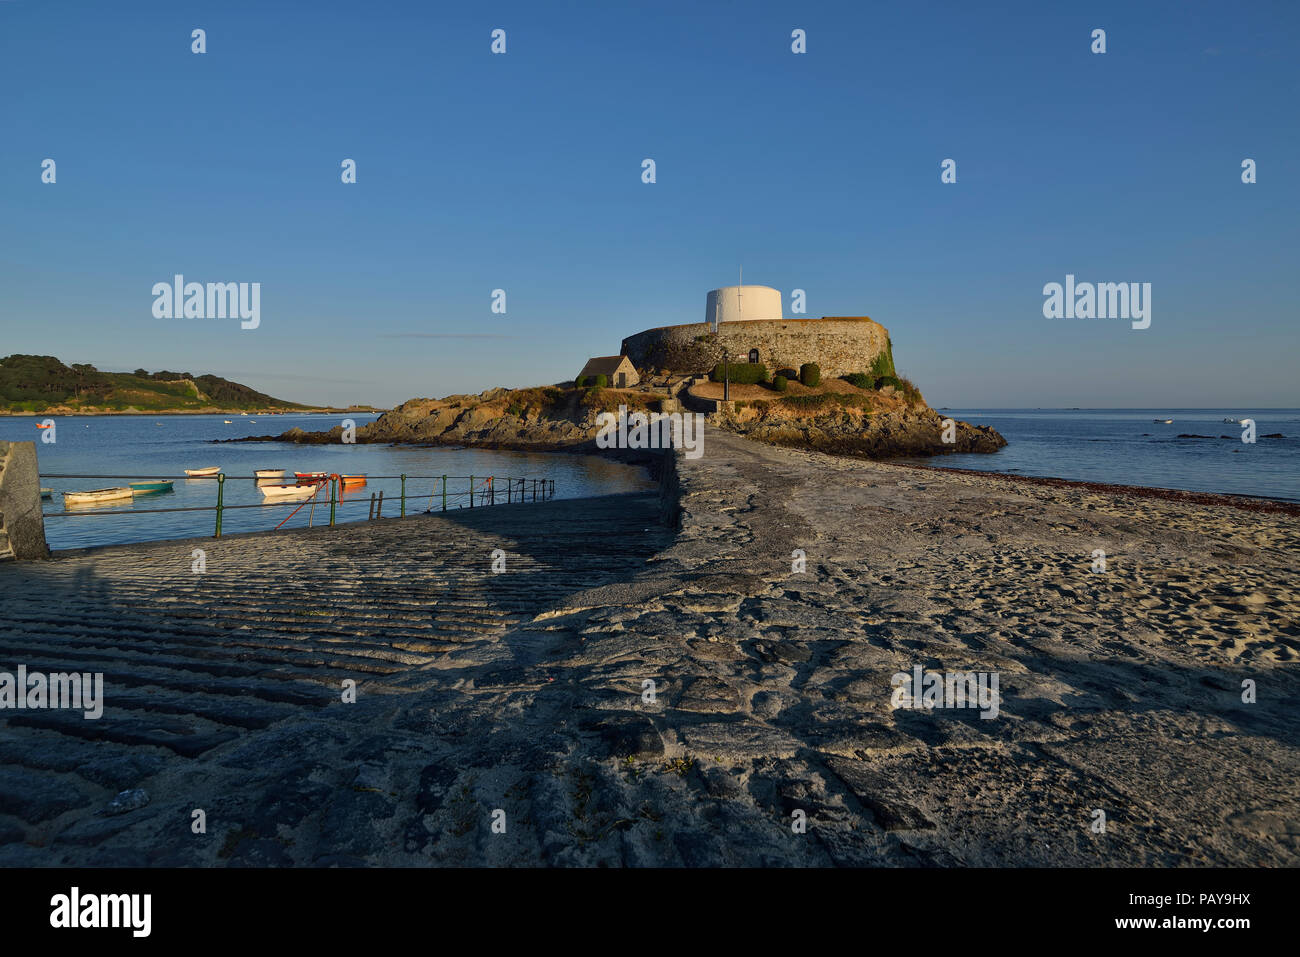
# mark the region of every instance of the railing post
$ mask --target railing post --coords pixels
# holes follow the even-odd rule
[[[376,514],[376,519],[382,519],[383,492],[381,489],[378,494],[378,500]]]
[[[553,499],[555,491],[555,484],[554,480],[550,480],[550,498]]]
[[[472,474],[469,478],[469,506],[472,510],[474,506],[474,477]]]
[[[404,472],[401,476],[401,517],[405,517],[406,513],[406,494],[405,489],[406,479],[406,475]]]
[[[442,477],[442,510],[444,513],[447,509],[447,477],[444,473]]]
[[[490,497],[490,504],[495,506],[495,495],[494,476],[489,476],[488,480]]]
[[[511,504],[512,500],[513,486],[513,479],[507,479],[507,504]]]
[[[337,499],[337,484],[340,477],[336,474],[331,474],[330,479],[330,514],[329,523],[330,527],[335,527],[335,519]]]
[[[225,477],[223,472],[217,474],[218,486],[216,512],[215,538],[221,538],[222,532],[223,494]]]

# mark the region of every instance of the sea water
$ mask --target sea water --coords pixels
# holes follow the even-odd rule
[[[46,539],[53,549],[213,535],[215,528],[214,511],[152,512],[148,510],[215,506],[218,482],[213,479],[185,479],[184,470],[218,465],[227,476],[252,476],[256,469],[283,469],[290,484],[295,471],[369,475],[365,486],[343,490],[335,515],[338,522],[365,521],[369,515],[371,494],[383,491],[383,517],[400,515],[401,479],[374,477],[407,475],[407,515],[442,506],[440,475],[448,474],[448,509],[468,507],[468,476],[476,476],[476,504],[488,501],[483,479],[493,475],[497,502],[507,499],[506,480],[515,480],[509,497],[518,500],[518,479],[525,479],[525,493],[531,501],[534,479],[553,481],[556,498],[574,498],[655,488],[644,469],[589,455],[357,444],[302,445],[276,442],[213,444],[212,440],[282,433],[295,426],[307,431],[326,431],[350,417],[359,427],[377,418],[371,413],[300,415],[58,416],[54,443],[44,444],[36,425],[44,416],[0,417],[0,440],[35,441],[42,485],[56,490],[44,503]],[[258,506],[223,511],[223,534],[272,529],[293,512],[297,504],[266,506],[255,481],[229,479],[223,485],[224,506]],[[65,508],[59,493],[126,485],[133,481],[175,477],[173,491],[141,496],[95,508]],[[307,503],[284,527],[329,524],[329,486],[323,488],[314,507]],[[109,478],[52,478],[58,474],[117,476]]]
[[[1255,496],[1300,501],[1300,409],[1118,409],[1114,410],[1060,409],[955,409],[938,409],[940,415],[995,428],[1010,444],[994,454],[955,454],[906,461],[968,469],[1106,483]],[[1224,419],[1254,419],[1256,442],[1242,443],[1243,426]],[[1282,433],[1283,438],[1264,438],[1269,433]],[[1157,424],[1154,420],[1173,419],[1172,424]],[[1203,438],[1179,438],[1184,435],[1207,436]]]

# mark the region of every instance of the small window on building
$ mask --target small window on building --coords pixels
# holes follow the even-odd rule
[[[751,349],[749,353],[749,363],[753,364],[757,364],[759,361],[759,351],[756,349]]]

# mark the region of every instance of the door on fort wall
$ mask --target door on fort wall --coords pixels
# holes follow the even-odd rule
[[[626,388],[627,384],[627,374],[624,372],[618,372],[616,379],[616,384],[617,388]]]
[[[759,353],[757,349],[751,349],[749,353],[749,358],[748,360],[750,364],[757,364],[759,361]]]

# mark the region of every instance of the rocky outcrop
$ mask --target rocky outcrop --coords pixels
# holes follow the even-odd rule
[[[748,438],[774,445],[873,458],[935,455],[962,452],[993,453],[1007,445],[1006,440],[993,428],[953,420],[952,443],[943,442],[945,417],[928,408],[888,412],[871,415],[854,410],[838,410],[812,416],[795,417],[746,408],[737,411],[729,420],[730,428]]]
[[[644,392],[587,392],[572,389],[548,388],[515,390],[493,389],[476,396],[461,394],[440,399],[412,399],[355,431],[355,442],[477,447],[527,451],[596,452],[597,414],[625,402],[632,409],[657,409],[657,398]],[[994,429],[956,421],[953,443],[943,442],[943,417],[927,407],[908,409],[895,400],[889,411],[832,405],[825,411],[791,409],[777,402],[750,403],[736,410],[708,416],[709,427],[729,430],[769,444],[874,458],[944,454],[950,452],[995,452],[1007,443]],[[277,436],[260,436],[230,441],[284,441],[305,444],[325,444],[343,441],[343,427],[337,426],[327,432],[305,432],[297,427]]]
[[[415,444],[439,446],[467,446],[524,451],[594,451],[598,408],[583,402],[584,393],[574,390],[550,389],[510,390],[498,387],[477,395],[453,395],[441,399],[415,398],[404,403],[369,424],[355,428],[356,443]],[[340,424],[327,432],[306,432],[296,427],[282,434],[252,437],[235,441],[284,441],[305,444],[328,444],[342,441],[344,430]]]

